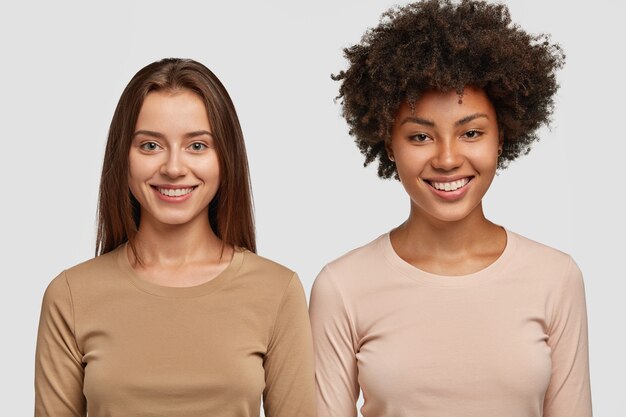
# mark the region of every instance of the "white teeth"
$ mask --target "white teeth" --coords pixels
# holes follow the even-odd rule
[[[465,178],[450,182],[436,182],[432,181],[430,182],[433,187],[438,190],[449,191],[454,191],[465,186],[469,182],[469,178]]]
[[[158,190],[161,194],[172,197],[176,197],[188,194],[189,193],[194,189],[192,188],[174,189],[158,188]]]

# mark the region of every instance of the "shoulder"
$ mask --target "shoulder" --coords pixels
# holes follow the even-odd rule
[[[243,253],[243,261],[237,276],[238,280],[251,280],[264,286],[277,287],[285,287],[293,280],[299,281],[296,273],[292,270],[276,262],[249,251],[245,250]]]
[[[247,303],[263,313],[258,313],[262,316],[273,317],[272,312],[278,312],[287,303],[287,309],[293,308],[298,309],[306,308],[306,296],[302,285],[297,274],[292,270],[276,262],[246,250],[243,253],[243,260],[236,274],[230,283],[228,289],[236,292],[236,296],[240,301],[241,305]]]
[[[105,254],[98,256],[75,265],[65,270],[65,273],[70,277],[86,277],[94,275],[92,274],[97,274],[103,271],[107,271],[117,266],[117,259],[121,250],[123,250],[123,245],[114,250]]]
[[[334,286],[339,287],[356,285],[361,286],[366,283],[369,277],[375,277],[383,273],[387,266],[385,259],[385,243],[388,239],[388,234],[386,233],[366,244],[356,248],[344,254],[325,265],[315,280],[314,286]]]
[[[549,332],[551,335],[555,326],[562,326],[568,321],[567,317],[579,317],[586,312],[585,289],[582,272],[574,260],[570,255],[559,250],[524,237],[510,233],[517,243],[514,263],[517,267],[525,272],[523,279],[527,280],[534,280],[527,287],[537,288],[545,291],[546,320],[549,325]]]
[[[339,272],[348,271],[364,266],[370,265],[373,261],[380,260],[381,256],[383,256],[383,249],[385,241],[388,239],[388,232],[371,241],[344,254],[328,263],[324,268]]]
[[[569,263],[571,260],[571,256],[565,252],[523,236],[514,232],[507,230],[507,235],[512,239],[518,256],[524,256],[533,261],[545,262],[550,265],[553,264],[557,264],[561,265]]]
[[[114,280],[110,279],[112,275],[119,274],[118,258],[119,252],[123,246],[113,251],[96,257],[67,268],[51,281],[46,290],[46,296],[49,297],[54,294],[59,295],[63,293],[67,293],[72,297],[79,295],[85,295],[101,291],[103,286],[110,285]]]
[[[80,293],[84,288],[89,287],[102,280],[100,278],[104,275],[109,275],[114,264],[115,254],[112,252],[85,261],[65,269],[49,282],[44,294],[44,303],[52,303],[63,302],[72,300],[75,293]]]
[[[507,230],[507,235],[513,240],[517,250],[522,254],[554,262],[568,262],[570,258],[569,255],[557,249],[541,243],[516,233],[511,231]]]
[[[50,281],[45,290],[43,297],[43,305],[53,304],[61,300],[65,300],[69,298],[69,288],[66,273],[66,271],[63,271]]]
[[[514,241],[515,249],[515,255],[512,262],[520,265],[524,264],[531,268],[541,271],[539,275],[550,281],[556,285],[567,285],[567,281],[582,281],[582,275],[576,263],[570,255],[557,249],[533,240],[510,231],[507,231],[509,237]]]

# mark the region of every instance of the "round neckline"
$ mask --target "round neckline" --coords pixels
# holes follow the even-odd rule
[[[225,269],[221,271],[218,275],[206,282],[197,285],[185,287],[174,287],[159,285],[148,281],[138,276],[132,267],[128,258],[127,251],[127,242],[117,248],[117,259],[118,263],[125,275],[135,287],[144,292],[161,297],[180,298],[188,298],[200,296],[208,294],[218,289],[236,275],[243,262],[246,250],[235,247],[232,259]]]
[[[440,287],[465,287],[485,282],[499,276],[508,263],[513,254],[517,241],[515,234],[504,228],[506,235],[506,244],[503,251],[496,260],[481,270],[469,274],[463,275],[449,276],[436,274],[422,270],[407,262],[396,253],[391,243],[390,236],[390,231],[380,237],[380,243],[386,259],[390,262],[393,267],[407,277],[424,285]]]

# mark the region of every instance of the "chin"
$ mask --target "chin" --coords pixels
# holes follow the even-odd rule
[[[162,224],[172,226],[183,225],[191,222],[193,218],[180,218],[176,217],[178,218],[156,218],[157,222]]]
[[[154,213],[150,216],[153,223],[172,226],[182,225],[190,223],[194,221],[198,216],[187,213],[168,213],[156,214]]]
[[[448,223],[452,223],[461,221],[468,217],[468,213],[464,213],[462,214],[458,214],[432,215],[434,218],[442,222]]]
[[[426,209],[419,207],[417,211],[422,213],[428,217],[435,219],[437,221],[448,223],[458,222],[466,219],[471,217],[473,212],[476,210],[476,207],[472,208],[468,207],[458,207],[438,208],[431,207]]]

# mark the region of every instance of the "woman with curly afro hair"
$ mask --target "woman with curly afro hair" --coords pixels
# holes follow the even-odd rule
[[[549,123],[558,86],[554,75],[564,62],[564,52],[545,35],[532,36],[511,22],[507,6],[477,1],[429,0],[387,10],[378,26],[366,32],[360,43],[344,50],[350,66],[333,77],[341,83],[339,96],[350,131],[368,164],[377,160],[379,177],[399,179],[412,204],[408,219],[397,228],[328,264],[318,276],[312,290],[310,310],[316,354],[317,405],[320,417],[354,417],[360,390],[363,394],[362,416],[377,417],[588,417],[592,415],[588,359],[586,307],[582,274],[570,256],[519,235],[487,220],[481,204],[497,170],[529,151],[540,127]]]

